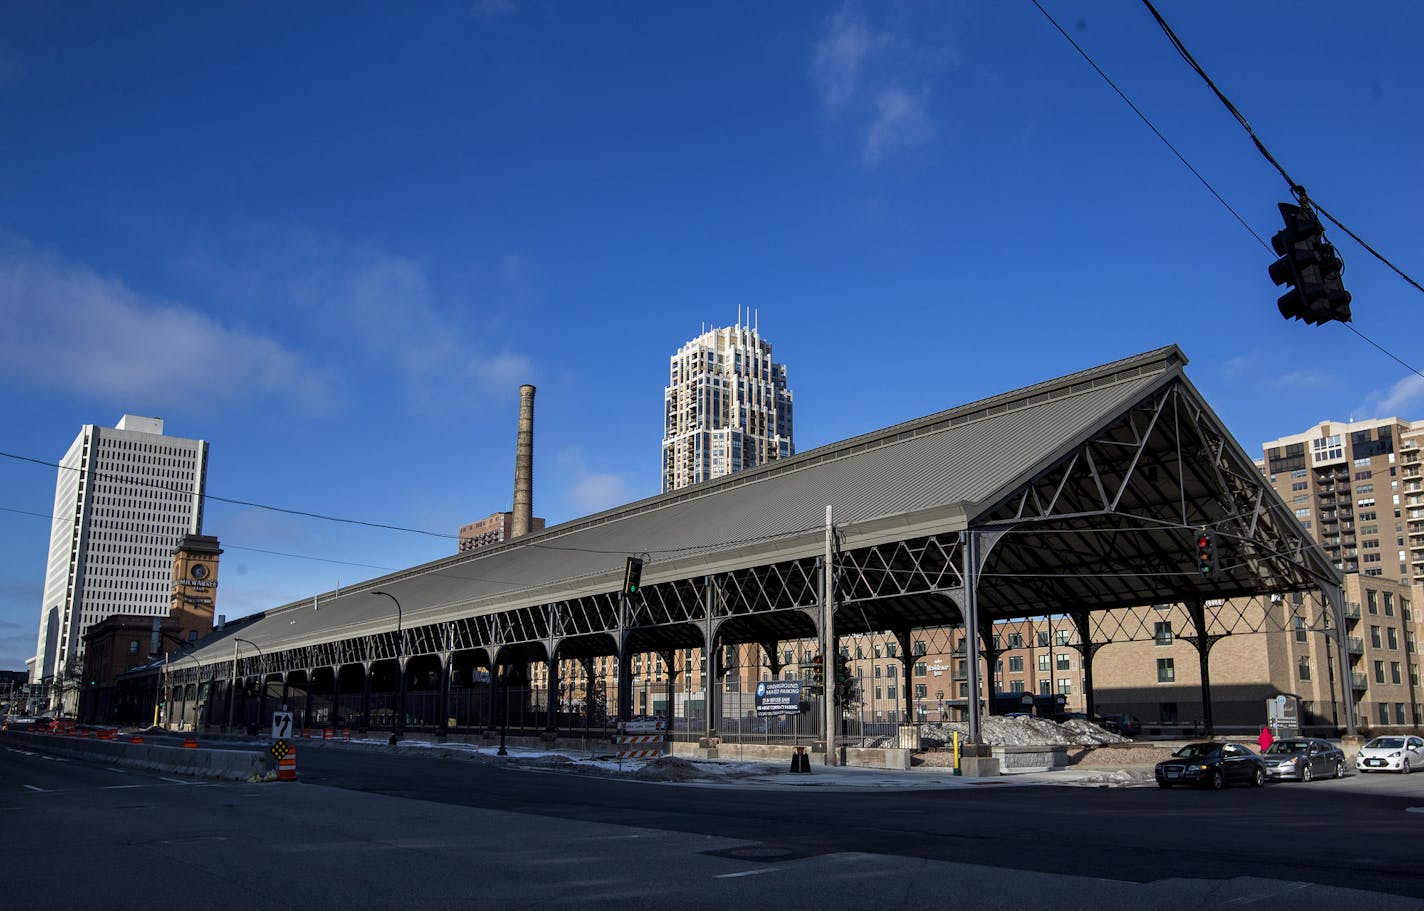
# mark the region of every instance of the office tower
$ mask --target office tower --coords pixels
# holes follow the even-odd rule
[[[31,680],[37,682],[60,677],[81,666],[84,633],[93,625],[115,614],[168,618],[173,587],[174,553],[187,535],[201,534],[208,448],[204,441],[165,436],[163,419],[125,414],[114,428],[86,424],[61,461],[57,477],[51,537],[36,655],[31,665]]]
[[[711,330],[685,344],[670,360],[670,383],[665,389],[665,431],[663,441],[662,490],[670,491],[793,455],[792,392],[787,388],[786,365],[774,363],[771,344],[761,337],[756,327],[738,325]]]

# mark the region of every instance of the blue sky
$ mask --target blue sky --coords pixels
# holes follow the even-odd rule
[[[702,330],[752,309],[790,375],[799,450],[1173,342],[1190,356],[1189,374],[1246,450],[1329,418],[1420,417],[1424,382],[1339,324],[1313,328],[1278,316],[1267,251],[1134,115],[1029,1],[855,3],[561,3],[526,0],[409,4],[89,4],[4,0],[0,19],[0,451],[57,461],[84,423],[112,426],[124,412],[164,417],[169,434],[209,440],[211,495],[442,533],[510,506],[518,384],[537,384],[534,511],[554,523],[658,492],[662,394],[671,353]],[[1162,13],[1287,169],[1330,211],[1417,279],[1424,276],[1419,206],[1424,6],[1394,2],[1210,3],[1158,0]],[[1262,239],[1276,232],[1287,187],[1136,2],[1042,1]],[[452,539],[366,529],[211,502],[205,529],[225,545],[219,611],[235,617],[454,552]],[[34,652],[49,522],[55,471],[0,458],[0,668],[19,669]],[[1406,337],[1424,298],[1336,229],[1358,331],[1410,361]]]

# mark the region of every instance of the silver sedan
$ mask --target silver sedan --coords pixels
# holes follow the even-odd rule
[[[1283,738],[1272,743],[1262,755],[1268,777],[1304,781],[1327,777],[1339,778],[1345,775],[1346,759],[1341,749],[1328,741],[1309,738]]]

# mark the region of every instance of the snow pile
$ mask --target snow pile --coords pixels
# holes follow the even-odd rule
[[[1127,742],[1127,738],[1106,731],[1093,723],[1080,719],[1072,719],[1061,724],[1045,718],[1029,716],[1018,717],[987,716],[981,719],[980,734],[983,741],[991,745],[1022,746],[1056,745],[1077,746]],[[948,748],[952,743],[953,733],[958,732],[962,743],[967,738],[968,728],[967,722],[926,724],[921,726],[921,750]],[[885,742],[875,745],[888,746],[893,738],[886,738]]]

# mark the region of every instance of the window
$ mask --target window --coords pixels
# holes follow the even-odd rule
[[[1070,630],[1057,630],[1055,633],[1055,643],[1060,646],[1066,646],[1070,642]]]
[[[1370,634],[1371,644],[1373,648],[1378,649],[1382,647],[1380,627],[1376,625],[1372,625],[1370,628]]]
[[[916,684],[914,688],[914,694],[916,698],[927,698],[927,684]]]
[[[897,698],[897,685],[889,685],[887,688],[887,698],[893,700]]]
[[[130,655],[138,654],[139,644],[138,640],[129,640],[128,651]]]
[[[1398,662],[1390,662],[1390,669],[1391,683],[1398,684],[1402,683],[1402,665]]]
[[[1392,650],[1397,650],[1399,646],[1398,633],[1396,629],[1392,627],[1386,629],[1387,640],[1388,648]]]
[[[1297,615],[1294,619],[1295,635],[1295,641],[1303,643],[1308,641],[1307,631],[1306,622],[1304,618]]]
[[[1055,664],[1057,670],[1068,670],[1071,668],[1070,657],[1068,654],[1059,654],[1055,656]]]
[[[916,662],[914,669],[914,675],[917,677],[926,677],[928,673],[927,668],[927,664],[924,662]]]
[[[924,640],[915,640],[913,648],[915,656],[923,656],[927,654],[927,647]]]
[[[1393,599],[1393,593],[1389,592],[1383,592],[1383,598],[1384,616],[1394,616]]]
[[[1405,724],[1405,705],[1402,703],[1395,703],[1394,705],[1395,723],[1399,725]]]
[[[1049,633],[1046,631],[1039,631],[1037,634],[1037,643],[1039,647],[1048,647],[1050,640]]]
[[[1175,681],[1174,659],[1170,658],[1160,658],[1156,660],[1157,670],[1157,679],[1159,683],[1171,683]]]
[[[1155,622],[1154,629],[1154,639],[1157,646],[1170,646],[1173,641],[1173,636],[1172,625],[1170,621]]]
[[[897,656],[898,646],[896,643],[887,643],[886,648],[886,652],[887,656],[892,658]]]
[[[1008,647],[1012,649],[1023,648],[1023,638],[1021,633],[1010,633],[1008,636]]]
[[[1298,675],[1300,680],[1307,681],[1311,679],[1310,662],[1308,656],[1302,656],[1298,658]]]
[[[1046,672],[1050,670],[1050,656],[1046,654],[1038,656],[1038,671]]]
[[[885,676],[891,678],[897,677],[898,671],[898,666],[895,664],[887,664],[885,667]]]
[[[1385,683],[1384,661],[1374,661],[1373,665],[1375,682],[1382,684]]]
[[[1159,715],[1161,723],[1168,724],[1174,724],[1178,722],[1178,705],[1174,702],[1163,702],[1159,704]]]
[[[1040,695],[1051,695],[1051,681],[1047,679],[1044,679],[1039,682]]]
[[[1001,650],[1001,636],[997,634],[994,634],[991,639],[992,644],[991,646],[992,650],[997,651]]]
[[[1024,692],[1025,686],[1025,682],[1022,680],[1012,680],[1010,683],[1010,692],[1020,693]]]
[[[1009,672],[1024,672],[1024,660],[1023,656],[1011,656],[1009,659]]]
[[[1377,704],[1379,721],[1382,724],[1389,724],[1389,704],[1381,702]]]
[[[1367,589],[1366,594],[1367,610],[1369,614],[1378,614],[1379,610],[1378,606],[1377,591]]]
[[[1068,695],[1072,693],[1071,678],[1058,678],[1058,692],[1061,694]]]

